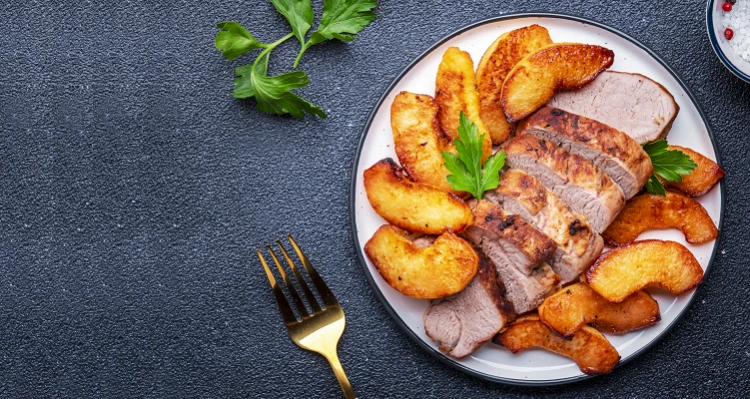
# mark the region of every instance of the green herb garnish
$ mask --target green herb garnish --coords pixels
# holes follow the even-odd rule
[[[454,139],[457,155],[450,152],[442,152],[445,167],[453,174],[447,176],[447,180],[454,190],[470,192],[476,199],[481,199],[484,192],[499,186],[499,171],[504,165],[506,153],[500,152],[489,157],[486,161],[482,163],[484,133],[479,135],[477,127],[462,111],[460,117],[460,123],[458,127],[458,138]]]
[[[263,43],[258,40],[241,24],[230,21],[218,23],[220,29],[215,39],[215,47],[229,61],[255,49],[263,49],[252,64],[243,65],[235,69],[234,91],[232,95],[237,98],[256,98],[257,108],[262,112],[278,114],[288,114],[301,119],[307,113],[325,118],[326,114],[322,109],[290,91],[309,85],[309,79],[306,73],[302,71],[290,72],[275,76],[267,76],[270,52],[280,44],[293,37],[297,37],[301,47],[292,67],[296,68],[303,54],[309,47],[322,42],[335,39],[348,42],[356,39],[356,34],[376,18],[376,14],[371,10],[377,5],[376,0],[325,0],[321,20],[315,32],[306,40],[307,33],[312,26],[314,15],[311,0],[270,0],[278,12],[284,16],[291,26],[292,32],[272,43]]]
[[[690,174],[697,166],[689,156],[678,150],[669,150],[667,140],[656,140],[656,141],[643,144],[642,146],[645,152],[650,156],[654,171],[646,184],[646,190],[650,193],[666,196],[666,190],[662,183],[656,176],[660,177],[669,182],[677,182],[682,180],[682,176]]]

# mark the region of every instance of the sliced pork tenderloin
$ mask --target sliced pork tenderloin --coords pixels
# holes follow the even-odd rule
[[[549,189],[561,199],[574,211],[584,216],[596,233],[602,233],[614,219],[623,207],[625,200],[622,190],[605,173],[590,162],[579,156],[571,153],[549,141],[524,133],[504,143],[504,150],[507,154],[506,163],[510,168],[521,170],[537,178]]]
[[[587,269],[600,254],[603,248],[603,238],[591,229],[585,218],[574,212],[561,200],[541,183],[538,179],[519,170],[512,169],[503,174],[499,187],[484,194],[487,200],[501,205],[506,212],[519,215],[546,235],[557,245],[551,259],[547,261],[555,273],[559,274],[562,285],[578,278],[583,271]]]
[[[501,207],[495,204],[482,200],[475,204],[471,202],[474,218],[473,223],[465,232],[465,236],[475,245],[479,247],[496,264],[500,263],[514,267],[526,275],[530,275],[540,262],[550,257],[555,249],[555,244],[551,239],[517,215],[506,214]]]
[[[634,139],[622,132],[598,121],[553,107],[543,107],[522,123],[519,127],[519,134],[526,133],[548,140],[568,151],[572,154],[578,155],[594,164],[607,174],[622,190],[626,199],[633,197],[642,189],[654,171],[649,156]]]
[[[431,300],[423,316],[425,332],[432,340],[438,342],[441,350],[457,358],[463,357],[471,353],[490,339],[515,317],[513,306],[504,297],[505,291],[495,266],[485,255],[479,253],[480,261],[477,274],[470,284],[460,292],[449,297]]]
[[[658,83],[642,75],[621,72],[605,71],[589,84],[578,90],[558,92],[547,105],[591,118],[626,133],[640,144],[666,137],[679,111],[679,107],[674,98],[668,90]]]
[[[502,263],[495,263],[500,278],[503,282],[506,292],[505,298],[512,304],[514,309],[517,314],[521,314],[535,310],[541,305],[545,298],[560,289],[560,276],[555,273],[547,263],[542,262],[534,269],[530,275],[525,275],[516,268]]]
[[[496,267],[500,278],[506,290],[506,299],[512,303],[516,312],[520,314],[537,308],[547,295],[559,289],[560,278],[544,261],[554,253],[555,247],[554,242],[519,216],[507,214],[499,205],[484,200],[470,203],[473,208],[474,222],[463,234],[488,257]]]

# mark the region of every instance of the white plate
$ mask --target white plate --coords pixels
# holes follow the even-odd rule
[[[718,156],[711,131],[701,110],[684,84],[664,62],[644,46],[620,32],[600,24],[580,18],[556,14],[534,14],[508,15],[474,24],[455,33],[435,45],[416,60],[394,81],[371,114],[359,147],[352,184],[351,203],[352,228],[360,260],[376,294],[400,326],[423,347],[443,361],[467,373],[490,380],[514,384],[543,385],[567,383],[587,378],[570,359],[539,349],[530,349],[515,355],[502,347],[489,343],[465,358],[457,360],[442,354],[424,332],[422,316],[428,301],[406,297],[389,286],[363,252],[364,244],[385,221],[376,214],[368,202],[363,184],[363,171],[381,159],[388,157],[396,159],[389,117],[389,110],[394,96],[402,90],[434,95],[436,72],[443,53],[449,46],[456,46],[470,53],[476,65],[487,47],[502,33],[535,23],[547,27],[554,42],[578,42],[602,45],[614,50],[616,60],[610,70],[641,73],[664,85],[673,95],[681,108],[668,137],[670,143],[687,146],[718,162]],[[676,297],[663,291],[653,290],[652,294],[659,304],[662,320],[650,327],[623,335],[605,334],[621,355],[621,364],[631,359],[654,343],[672,327],[690,304],[695,294],[694,290]],[[701,245],[691,245],[686,243],[682,234],[677,230],[648,231],[640,238],[657,238],[676,241],[685,244],[693,253],[706,272],[718,247],[716,241]],[[723,212],[723,182],[699,200],[720,229]]]

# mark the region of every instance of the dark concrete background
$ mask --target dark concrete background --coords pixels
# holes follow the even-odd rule
[[[382,2],[378,18],[353,44],[329,43],[309,49],[301,64],[313,82],[299,93],[329,111],[330,118],[297,120],[257,113],[252,102],[231,99],[232,67],[212,48],[216,22],[237,19],[264,41],[272,41],[288,32],[287,24],[266,1],[33,2],[13,0],[0,7],[0,301],[0,398],[85,397],[336,398],[341,393],[325,360],[296,347],[286,334],[253,248],[292,231],[343,304],[349,322],[338,353],[361,398],[426,397],[740,397],[750,386],[750,350],[748,346],[750,275],[746,266],[748,198],[740,189],[749,179],[750,88],[723,68],[710,48],[704,23],[705,1],[567,2],[520,1]],[[726,171],[727,206],[720,252],[693,305],[675,329],[649,351],[608,376],[554,388],[520,388],[486,382],[458,373],[427,354],[403,333],[374,296],[356,259],[348,219],[350,169],[366,117],[386,87],[415,57],[445,35],[472,22],[509,12],[531,10],[559,11],[589,17],[633,35],[665,59],[691,87],[714,128]],[[291,40],[272,53],[272,73],[288,70],[298,46]]]

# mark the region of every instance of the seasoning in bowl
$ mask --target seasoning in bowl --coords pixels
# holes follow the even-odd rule
[[[721,22],[724,28],[724,36],[731,49],[740,57],[746,61],[750,62],[750,0],[737,0],[733,2],[726,1],[722,6],[723,14],[721,18]]]

